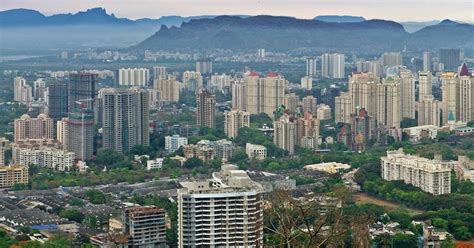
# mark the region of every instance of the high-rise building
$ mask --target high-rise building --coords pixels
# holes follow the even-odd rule
[[[473,76],[469,75],[469,72],[466,64],[463,62],[459,75],[459,115],[458,119],[463,122],[467,123],[474,120],[474,80]]]
[[[211,59],[201,59],[197,61],[196,62],[196,72],[198,72],[203,75],[208,75],[213,73],[212,63]]]
[[[66,84],[58,83],[54,83],[47,86],[46,92],[46,98],[47,110],[49,117],[56,121],[57,121],[66,116],[68,112],[68,87]]]
[[[35,100],[45,100],[46,83],[45,82],[42,78],[40,78],[36,80],[33,85],[33,96]]]
[[[95,130],[94,113],[89,109],[83,109],[79,112],[70,112],[67,118],[63,118],[62,120],[57,122],[57,137],[59,141],[63,144],[65,149],[69,151],[74,152],[76,159],[83,161],[93,158],[94,146],[94,136]]]
[[[429,52],[424,52],[423,55],[423,71],[429,71],[433,70],[431,68],[431,53]]]
[[[395,77],[388,77],[383,80],[382,84],[378,84],[377,97],[377,113],[376,117],[378,124],[382,125],[388,128],[400,128],[401,115],[400,107],[401,105],[400,100],[400,94],[401,90],[400,83],[400,79]]]
[[[118,70],[118,77],[117,81],[118,85],[125,86],[146,86],[149,80],[149,70],[145,68],[122,68]]]
[[[439,54],[439,62],[444,64],[444,70],[456,71],[456,70],[460,63],[460,53],[461,55],[460,49],[440,49]]]
[[[264,58],[266,54],[265,49],[261,48],[262,49],[258,49],[257,53],[257,57],[260,58]]]
[[[171,77],[167,78],[159,78],[154,80],[154,89],[156,89],[159,93],[159,101],[162,102],[177,102],[179,101],[180,89],[180,84],[176,79],[175,77]]]
[[[303,111],[312,113],[313,115],[316,114],[317,108],[317,99],[314,97],[310,95],[311,96],[305,96],[302,100]]]
[[[203,77],[201,73],[200,72],[190,71],[186,71],[184,72],[183,73],[182,80],[184,85],[186,89],[193,92],[197,92],[199,89],[203,87]]]
[[[408,184],[418,187],[423,191],[427,192],[434,195],[448,194],[451,193],[451,167],[450,162],[443,161],[439,156],[432,160],[412,155],[404,154],[402,147],[398,150],[392,151],[387,151],[387,156],[381,158],[381,175],[384,180],[393,181],[391,180],[403,181]]]
[[[419,84],[419,92],[418,101],[421,101],[425,96],[429,96],[432,95],[432,75],[430,71],[427,71],[423,72],[419,72],[418,78]]]
[[[316,75],[317,61],[316,57],[307,57],[306,60],[306,76],[310,77],[315,77]]]
[[[122,233],[128,236],[128,243],[125,247],[133,248],[138,247],[166,247],[166,210],[154,206],[139,206],[135,207],[127,207],[122,210]]]
[[[401,102],[400,106],[401,110],[401,118],[406,118],[415,119],[415,99],[416,95],[415,84],[415,80],[411,71],[405,68],[399,68],[400,80],[400,98]]]
[[[247,87],[245,82],[237,81],[233,83],[231,87],[232,91],[232,108],[240,109],[242,110],[246,110],[247,108]]]
[[[374,75],[378,77],[380,77],[383,73],[383,68],[382,64],[380,60],[368,61],[367,61],[360,60],[356,62],[356,71],[359,72],[370,72]]]
[[[365,150],[366,145],[368,141],[375,137],[376,137],[376,126],[374,118],[368,115],[368,113],[363,107],[357,111],[357,114],[352,114],[350,118],[351,118],[352,136],[353,137],[352,148],[353,151],[361,151]]]
[[[319,120],[330,120],[332,117],[331,112],[331,108],[329,105],[323,104],[319,104],[316,111],[316,115]]]
[[[265,113],[269,116],[272,116],[274,112],[280,105],[284,104],[285,86],[286,81],[284,77],[273,72],[269,72],[265,78],[259,78],[259,75],[255,72],[251,72],[245,77],[246,89],[246,97],[247,102],[245,110],[253,114]]]
[[[115,150],[120,153],[128,153],[132,147],[136,145],[149,145],[149,93],[145,90],[134,88],[127,89],[107,88],[101,90],[102,95],[103,123],[103,147]]]
[[[166,67],[164,66],[154,66],[153,69],[153,79],[155,80],[165,78],[167,78],[167,74]]]
[[[385,67],[391,67],[398,66],[402,65],[402,55],[398,52],[387,52],[383,54],[382,53],[381,59],[382,65]]]
[[[33,97],[32,92],[32,87],[27,84],[25,79],[22,77],[15,77],[14,82],[14,101],[19,102],[25,104],[27,104],[32,101]]]
[[[95,109],[95,101],[97,94],[96,88],[97,84],[97,79],[98,75],[94,73],[90,73],[83,71],[78,73],[74,73],[70,74],[69,90],[68,101],[69,99],[68,109],[69,107],[69,112],[73,112],[76,108],[78,102],[82,102],[81,106],[86,109]]]
[[[285,105],[286,109],[292,113],[294,113],[299,105],[300,105],[300,99],[298,95],[295,94],[297,93],[289,93],[284,95],[284,102],[283,104]]]
[[[335,100],[335,119],[336,123],[348,123],[349,125],[351,115],[355,110],[352,109],[351,98],[349,93],[348,92],[344,92],[340,94],[342,95],[336,97]]]
[[[301,78],[301,88],[307,90],[311,90],[312,88],[312,84],[313,78],[310,76],[305,76]]]
[[[296,137],[296,142],[297,146],[313,150],[315,150],[318,148],[318,144],[320,124],[320,120],[316,118],[313,114],[309,112],[305,112],[303,117],[297,119],[296,122],[297,126]]]
[[[165,150],[170,153],[177,151],[179,148],[183,146],[188,144],[188,138],[186,137],[182,137],[179,135],[174,135],[170,136],[165,136]]]
[[[327,78],[344,78],[345,76],[345,58],[344,54],[327,54],[327,53],[322,55],[321,60],[321,76]]]
[[[15,142],[27,140],[31,140],[52,139],[53,137],[54,127],[53,120],[44,114],[40,114],[37,118],[32,118],[26,114],[21,116],[21,118],[14,121],[14,140]]]
[[[214,128],[215,126],[215,107],[216,103],[215,96],[206,90],[205,89],[201,89],[201,91],[197,94],[196,101],[196,121],[197,125],[203,127]]]
[[[213,179],[197,181],[181,182],[182,187],[178,191],[178,247],[263,247],[263,208],[262,187],[251,180],[245,171],[238,170],[237,166],[233,165],[223,165],[221,171],[213,174]]]
[[[28,184],[28,167],[24,166],[16,165],[8,166],[0,165],[0,188],[10,188],[14,186],[16,184]]]
[[[436,100],[432,95],[427,95],[429,96],[424,96],[424,98],[418,102],[418,126],[430,125],[439,126],[440,126],[441,112],[441,105],[440,101]]]
[[[279,120],[274,121],[274,135],[273,139],[275,144],[280,148],[286,150],[290,155],[294,154],[296,142],[296,131],[297,133],[296,123],[294,122],[294,118],[287,114],[283,114]]]
[[[10,149],[11,145],[9,140],[5,138],[0,138],[0,166],[2,165],[6,165],[7,163],[5,155],[5,152]]]
[[[442,82],[442,126],[448,122],[448,116],[451,116],[455,121],[459,120],[459,87],[458,78],[456,74],[452,72],[443,73],[441,78]]]
[[[365,108],[368,112],[369,116],[376,116],[377,110],[377,96],[378,84],[380,83],[380,79],[371,73],[353,73],[349,78],[349,94],[351,98],[351,113],[355,113],[356,108]]]
[[[233,109],[233,110],[225,112],[224,115],[224,132],[229,138],[233,138],[237,137],[239,129],[243,127],[250,127],[250,113],[246,111],[244,111],[237,109]]]
[[[224,73],[220,75],[216,73],[212,75],[210,79],[210,83],[208,83],[208,86],[215,88],[220,91],[223,91],[230,88],[231,80],[232,79],[230,75],[227,75]]]

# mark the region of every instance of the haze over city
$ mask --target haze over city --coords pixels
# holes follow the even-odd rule
[[[474,22],[474,2],[469,0],[424,0],[420,1],[402,0],[297,0],[293,1],[279,0],[243,0],[239,1],[233,0],[179,0],[175,1],[157,0],[137,0],[132,2],[117,0],[78,0],[74,1],[52,0],[45,1],[31,0],[4,0],[0,5],[1,10],[17,8],[28,8],[38,10],[48,15],[63,13],[72,13],[95,7],[103,7],[117,16],[134,19],[145,18],[158,18],[162,16],[173,15],[191,16],[200,15],[234,15],[238,14],[251,15],[269,15],[292,16],[299,18],[309,19],[319,15],[349,15],[362,16],[368,19],[386,19],[398,21],[421,21],[450,19],[467,22]]]
[[[448,0],[252,0],[3,0],[0,4],[0,248],[194,248],[198,247],[301,248],[339,247],[370,248],[474,248],[474,1]]]

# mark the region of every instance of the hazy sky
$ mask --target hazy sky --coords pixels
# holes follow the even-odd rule
[[[318,15],[332,14],[343,15],[359,15],[371,19],[375,18],[396,20],[398,21],[417,20],[450,19],[474,22],[474,0],[126,0],[8,0],[1,0],[0,6],[1,10],[16,8],[29,8],[38,10],[47,15],[59,13],[68,13],[95,7],[105,7],[109,13],[113,13],[117,16],[134,19],[146,17],[155,18],[165,15],[179,15],[188,16],[193,15],[246,14],[251,15],[264,14],[294,16],[301,18],[312,18]]]

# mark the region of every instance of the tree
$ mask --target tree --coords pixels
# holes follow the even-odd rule
[[[190,169],[200,167],[202,167],[204,164],[202,160],[198,158],[194,157],[192,157],[184,162],[183,166]]]
[[[63,218],[67,218],[69,220],[74,221],[80,223],[84,220],[84,216],[78,209],[74,209],[70,208],[72,209],[65,209],[60,212],[59,216]]]
[[[96,161],[97,165],[105,166],[109,168],[119,162],[124,160],[124,156],[113,149],[109,149],[103,148],[97,152]]]
[[[107,199],[105,194],[99,190],[95,189],[90,189],[85,192],[86,196],[91,203],[96,204],[102,204],[106,203]]]
[[[417,247],[416,246],[417,242],[417,238],[415,235],[409,234],[400,233],[396,233],[393,237],[393,247],[396,248]]]
[[[329,198],[322,195],[320,200],[304,201],[297,200],[292,197],[289,192],[280,190],[273,192],[269,200],[269,207],[264,210],[265,230],[267,234],[267,246],[282,247],[340,247],[344,246],[345,238],[348,232],[347,225],[349,224],[344,214],[344,207],[347,201],[347,190],[339,187]],[[361,223],[361,225],[368,225],[368,223]],[[325,200],[325,205],[320,202]],[[324,214],[321,209],[326,209]]]
[[[434,227],[441,228],[445,230],[449,229],[448,228],[448,224],[450,223],[446,220],[441,218],[433,218],[432,220],[432,224]]]
[[[407,118],[403,118],[403,119],[400,124],[401,129],[402,128],[406,128],[413,127],[418,125],[418,121],[415,119]]]
[[[450,133],[442,131],[441,131],[437,132],[436,140],[437,139],[439,141],[444,141],[448,138],[450,137]]]

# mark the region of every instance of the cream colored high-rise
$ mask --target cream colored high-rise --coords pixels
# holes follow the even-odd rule
[[[52,139],[53,137],[53,133],[54,127],[53,120],[44,114],[40,114],[37,118],[32,118],[26,114],[20,117],[22,118],[14,120],[14,141],[16,142],[24,140],[31,140]]]
[[[442,119],[442,125],[446,124],[449,116],[454,118],[454,120],[458,120],[459,116],[459,86],[458,79],[456,74],[452,72],[447,72],[442,74],[442,112],[443,110]]]
[[[373,74],[369,72],[370,73],[353,73],[349,78],[349,94],[351,98],[351,113],[354,112],[358,108],[365,108],[368,112],[369,116],[376,116],[377,110],[377,98],[378,84],[380,83],[380,79]]]
[[[168,78],[159,78],[154,80],[154,88],[159,91],[160,99],[158,99],[162,102],[179,102],[180,87],[179,83],[176,79],[175,77],[170,77]]]
[[[250,127],[250,113],[246,111],[242,111],[237,109],[232,110],[224,113],[224,132],[228,137],[233,138],[237,137],[238,133],[238,130],[243,127]]]
[[[243,81],[237,81],[233,83],[231,87],[232,91],[232,107],[237,109],[246,110],[247,108],[247,86],[245,82]]]
[[[284,104],[287,110],[288,110],[292,113],[294,113],[296,109],[299,105],[300,104],[300,100],[299,96],[294,93],[289,93],[284,96]]]
[[[307,96],[302,99],[302,103],[303,109],[305,112],[309,112],[313,114],[316,114],[317,108],[317,99],[314,97],[310,95],[311,96]]]
[[[258,73],[252,72],[245,77],[246,89],[247,110],[250,114],[254,114],[265,113],[269,116],[273,116],[273,112],[281,105],[284,104],[285,88],[285,80],[283,76],[271,72],[267,74],[266,78],[259,78]]]
[[[339,96],[335,97],[335,119],[336,123],[351,123],[351,114],[356,110],[352,110],[351,99],[350,94],[347,92],[342,92]]]
[[[468,75],[463,76],[459,76],[459,113],[458,120],[467,123],[474,120],[474,83],[473,77]]]
[[[381,57],[381,61],[384,67],[390,67],[402,65],[402,57],[400,53],[398,52],[385,52]]]
[[[419,84],[419,96],[418,98],[420,102],[425,96],[429,96],[432,95],[432,75],[430,71],[425,71],[423,72],[419,72],[418,78]]]
[[[22,77],[15,77],[14,82],[14,101],[21,102],[19,103],[27,104],[31,101],[33,97],[32,94],[32,87],[26,83],[26,80]]]
[[[401,93],[400,91],[401,97],[401,118],[406,118],[415,119],[415,80],[411,71],[405,68],[401,68],[399,72],[400,73]]]
[[[294,154],[294,151],[296,143],[296,133],[297,131],[296,124],[291,116],[284,114],[280,119],[274,122],[274,143],[280,148],[288,151],[290,155]]]
[[[378,85],[377,102],[377,122],[382,125],[388,128],[400,128],[400,123],[401,119],[400,112],[401,114],[400,107],[400,94],[401,90],[399,80],[401,79],[394,77],[388,77],[382,81],[384,83]]]
[[[430,125],[440,126],[441,108],[441,102],[437,100],[431,95],[427,96],[425,96],[418,104],[418,124],[419,126]]]

